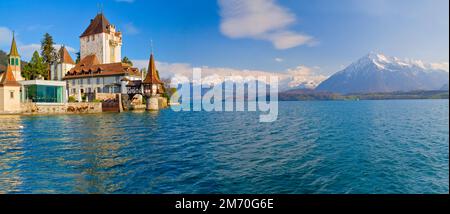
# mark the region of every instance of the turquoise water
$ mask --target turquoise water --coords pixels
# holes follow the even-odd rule
[[[314,102],[281,102],[278,121],[266,124],[258,122],[259,113],[239,112],[218,113],[198,112],[176,112],[165,110],[158,113],[135,113],[53,116],[0,116],[0,193],[449,193],[449,100],[408,100],[404,101]]]

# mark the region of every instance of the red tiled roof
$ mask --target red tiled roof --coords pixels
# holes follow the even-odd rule
[[[83,37],[101,33],[109,33],[111,24],[110,23],[103,14],[104,13],[99,13],[91,22],[87,29],[86,29],[80,37]]]
[[[60,60],[61,63],[72,64],[74,65],[75,63],[65,47],[63,46],[62,46],[59,52]]]
[[[79,63],[75,65],[75,67],[68,71],[64,78],[65,79],[71,79],[83,77],[109,76],[122,75],[141,76],[141,74],[137,68],[134,68],[129,65],[125,63],[120,63],[100,64],[98,58],[94,55],[89,55],[82,59]]]
[[[11,66],[9,66],[8,65],[7,70],[4,74],[0,82],[0,86],[20,86],[20,85],[16,80],[12,71]]]

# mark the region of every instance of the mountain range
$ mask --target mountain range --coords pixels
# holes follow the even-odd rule
[[[449,75],[448,71],[434,64],[425,63],[421,61],[409,60],[402,60],[398,58],[386,56],[382,54],[371,53],[351,64],[342,71],[336,73],[321,83],[316,89],[316,91],[324,91],[343,94],[358,93],[390,92],[401,91],[432,90],[437,90],[448,89]]]

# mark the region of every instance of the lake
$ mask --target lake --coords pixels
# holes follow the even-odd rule
[[[391,100],[387,101],[336,101],[280,102],[278,121],[271,123],[259,123],[259,112],[175,112],[169,109],[158,112],[136,112],[84,115],[38,116],[0,116],[0,193],[303,193],[308,194],[327,193],[449,193],[449,100]]]

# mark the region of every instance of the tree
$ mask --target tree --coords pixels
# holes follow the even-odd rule
[[[122,63],[125,63],[131,66],[133,66],[133,64],[129,58],[125,56],[122,60]]]
[[[43,58],[41,57],[37,51],[36,50],[33,54],[33,56],[29,63],[24,66],[22,73],[25,79],[30,80],[36,79],[39,75],[44,77],[48,75],[48,69],[47,65],[43,62]]]
[[[81,61],[80,52],[77,52],[76,55],[76,62],[75,63],[77,64]]]
[[[57,55],[56,50],[54,47],[54,42],[52,37],[50,34],[46,33],[45,35],[44,33],[44,37],[41,42],[41,55],[44,63],[48,65],[48,66],[57,60]]]

